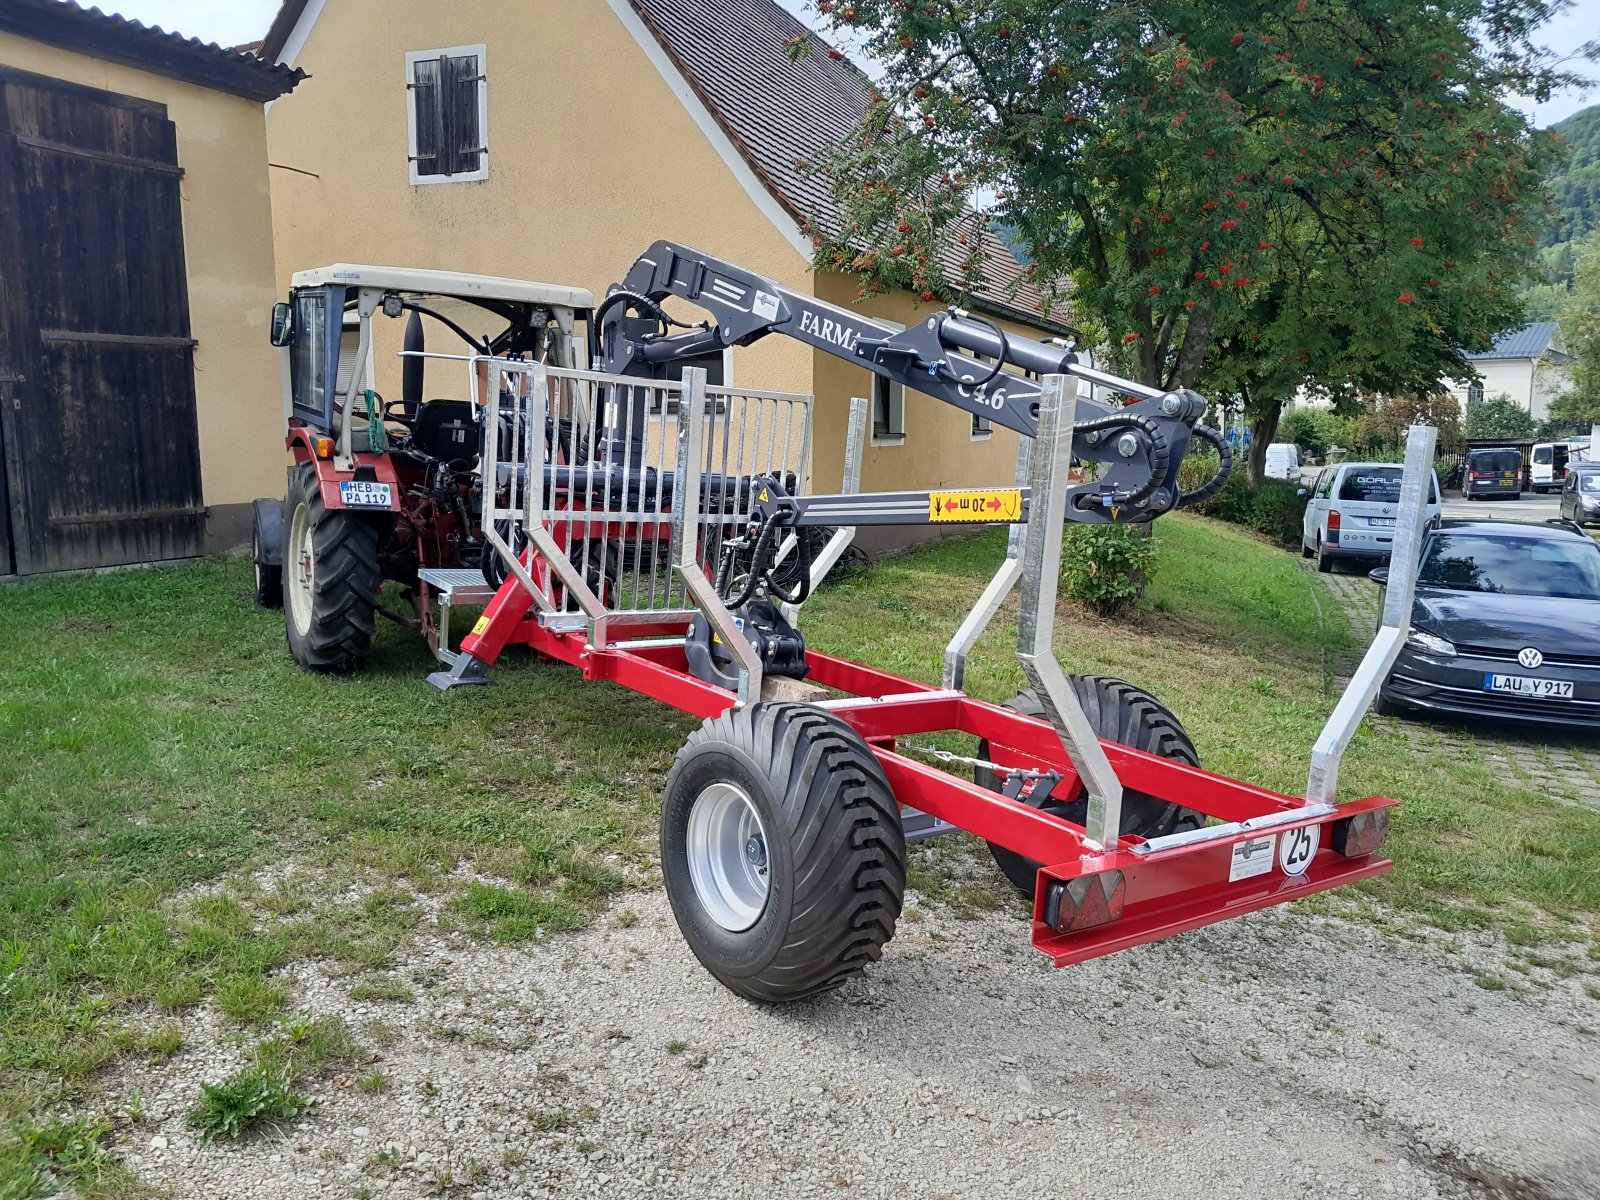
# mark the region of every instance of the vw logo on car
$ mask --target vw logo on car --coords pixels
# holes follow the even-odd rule
[[[1539,667],[1543,664],[1544,658],[1542,654],[1536,647],[1525,647],[1518,654],[1518,661],[1521,666],[1528,669],[1534,669]]]

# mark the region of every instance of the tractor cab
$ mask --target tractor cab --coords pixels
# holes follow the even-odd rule
[[[289,301],[273,307],[271,341],[285,351],[285,415],[292,443],[295,429],[307,430],[306,447],[316,456],[319,437],[332,439],[332,458],[341,465],[389,440],[378,428],[393,423],[402,454],[463,464],[477,458],[480,422],[466,397],[428,399],[424,397],[426,361],[440,354],[424,354],[429,325],[444,332],[456,357],[489,356],[569,367],[582,365],[583,349],[575,334],[578,321],[587,321],[594,299],[583,289],[464,273],[340,263],[294,274]],[[398,344],[401,357],[399,400],[385,401],[377,385],[377,346],[382,340]],[[374,326],[373,317],[406,318],[403,336],[386,338]]]

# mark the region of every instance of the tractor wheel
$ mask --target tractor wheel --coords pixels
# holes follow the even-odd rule
[[[897,804],[879,764],[860,735],[827,713],[801,703],[758,704],[708,719],[681,748],[664,789],[661,825],[662,863],[668,897],[680,929],[696,957],[725,987],[749,999],[774,1002],[797,1000],[837,987],[875,961],[894,932],[906,881],[905,841]]]
[[[284,547],[283,504],[276,500],[257,499],[253,503],[252,554],[255,604],[269,608],[281,607],[283,602],[283,551]]]
[[[369,517],[343,510],[326,510],[313,467],[302,463],[291,474],[287,507],[289,522],[284,553],[283,588],[287,635],[292,657],[305,669],[324,673],[349,672],[361,668],[371,652],[380,579],[378,560],[379,528]]]
[[[1176,716],[1149,693],[1125,681],[1107,677],[1086,675],[1069,677],[1099,738],[1193,766],[1200,766],[1195,748]],[[1204,815],[1143,793],[1124,791],[1120,832],[1150,838],[1201,827]],[[1033,898],[1039,863],[991,842],[990,851],[1001,871],[1026,897]],[[1070,801],[1054,798],[1041,805],[1042,810],[1082,825],[1087,815],[1087,799],[1080,786],[1080,795]],[[1007,703],[1005,707],[1028,716],[1049,719],[1035,691],[1027,689]],[[1004,780],[983,767],[975,768],[975,782],[999,792]],[[990,751],[987,741],[979,741],[978,757],[988,759]]]

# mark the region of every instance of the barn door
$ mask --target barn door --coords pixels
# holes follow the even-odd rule
[[[162,106],[0,69],[0,254],[6,263],[0,289],[0,425],[14,569],[22,574],[191,556],[202,552],[204,525],[192,358],[175,131]]]

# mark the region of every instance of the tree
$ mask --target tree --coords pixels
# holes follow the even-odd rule
[[[1029,250],[1029,276],[1116,349],[1125,370],[1157,387],[1195,386],[1241,401],[1252,425],[1254,475],[1286,402],[1302,387],[1346,405],[1371,392],[1427,394],[1463,370],[1461,347],[1479,348],[1521,319],[1514,293],[1525,256],[1539,236],[1541,146],[1503,95],[1541,93],[1565,79],[1531,38],[1561,0],[1471,0],[1439,7],[1408,0],[1303,0],[1270,6],[1242,1],[1141,0],[1108,7],[1094,0],[817,1],[829,21],[853,28],[885,70],[884,86],[859,131],[828,161],[840,213],[814,227],[819,264],[860,274],[864,293],[909,286],[927,301],[959,295],[983,265],[977,224],[992,214]],[[991,196],[990,214],[973,214],[970,201]]]
[[[1536,431],[1536,422],[1530,413],[1519,405],[1505,392],[1479,400],[1469,401],[1466,407],[1465,436],[1471,439],[1504,438],[1515,439],[1533,437]]]
[[[1561,328],[1566,351],[1575,358],[1569,388],[1550,405],[1548,419],[1551,424],[1587,429],[1592,422],[1600,421],[1600,230],[1582,242],[1575,264],[1572,293],[1561,314]]]
[[[1437,429],[1436,454],[1451,454],[1463,452],[1465,444],[1459,403],[1448,393],[1435,392],[1410,396],[1376,398],[1359,420],[1355,435],[1356,447],[1362,454],[1388,457],[1403,453],[1409,427],[1418,424],[1432,425]]]

